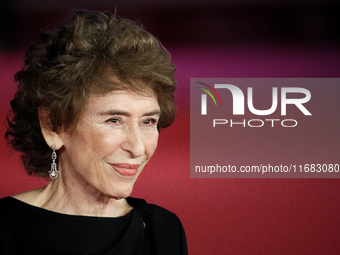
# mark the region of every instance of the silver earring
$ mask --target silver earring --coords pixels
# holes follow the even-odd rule
[[[57,163],[54,161],[57,159],[57,155],[55,151],[55,145],[52,145],[51,148],[53,150],[51,158],[52,158],[51,169],[52,170],[48,171],[50,178],[54,180],[54,179],[58,178],[58,175],[59,173],[57,169]]]

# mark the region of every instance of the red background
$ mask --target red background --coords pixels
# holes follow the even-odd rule
[[[339,254],[340,250],[340,179],[191,179],[189,168],[190,159],[189,146],[189,90],[190,78],[231,77],[339,77],[340,55],[339,36],[329,24],[335,21],[331,15],[334,5],[329,8],[324,5],[312,5],[305,8],[301,5],[261,5],[221,6],[215,1],[207,10],[203,4],[196,10],[188,6],[182,6],[176,1],[177,7],[165,6],[156,10],[148,0],[149,5],[136,7],[121,6],[120,10],[125,16],[140,20],[165,43],[172,55],[177,68],[176,73],[179,87],[176,98],[178,110],[177,118],[173,126],[161,131],[158,149],[135,186],[132,196],[145,198],[148,202],[160,205],[176,213],[181,219],[186,231],[190,254]],[[3,31],[0,52],[0,119],[4,119],[15,90],[13,75],[22,65],[23,45],[37,34],[37,30],[59,21],[62,12],[78,5],[67,5],[65,1],[63,6],[53,12],[48,8],[8,6],[10,15],[18,15],[11,18],[13,29]],[[48,184],[40,178],[26,176],[17,153],[9,149],[4,139],[0,139],[0,198]],[[274,30],[271,20],[278,26],[278,12],[287,24]],[[0,132],[4,135],[5,127],[1,124]],[[102,6],[94,9],[108,9],[113,7]],[[220,19],[211,21],[212,16]],[[320,19],[320,14],[324,14],[324,19]],[[217,26],[218,30],[212,29],[213,25]],[[304,27],[295,26],[307,23]],[[328,15],[333,19],[329,22]],[[309,29],[308,23],[314,29]]]

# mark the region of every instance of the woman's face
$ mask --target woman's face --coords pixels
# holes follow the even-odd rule
[[[157,124],[160,114],[160,108],[155,94],[151,91],[146,95],[138,94],[129,89],[114,91],[102,96],[93,95],[84,109],[75,129],[72,133],[61,133],[60,136],[64,145],[59,152],[59,165],[63,178],[71,178],[84,187],[89,190],[95,191],[107,196],[119,198],[129,196],[132,190],[134,183],[144,167],[153,154],[156,148],[158,140],[158,135]]]

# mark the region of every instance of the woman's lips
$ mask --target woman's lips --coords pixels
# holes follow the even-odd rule
[[[110,164],[115,171],[119,174],[123,176],[129,177],[133,177],[137,174],[139,166],[141,165],[137,164],[133,164],[120,163],[116,164]]]

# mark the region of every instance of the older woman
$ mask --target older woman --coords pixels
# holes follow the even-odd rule
[[[11,103],[12,110],[7,120],[8,124],[6,138],[16,150],[21,152],[24,165],[29,174],[52,178],[47,186],[0,200],[0,254],[187,254],[185,235],[179,219],[172,213],[160,207],[148,204],[143,200],[129,197],[136,180],[156,149],[159,130],[170,125],[174,119],[174,106],[173,97],[176,86],[174,78],[174,66],[167,51],[153,36],[131,21],[118,18],[108,12],[100,13],[79,10],[68,23],[53,32],[41,34],[27,50],[24,68],[14,76],[19,84],[17,93]]]

